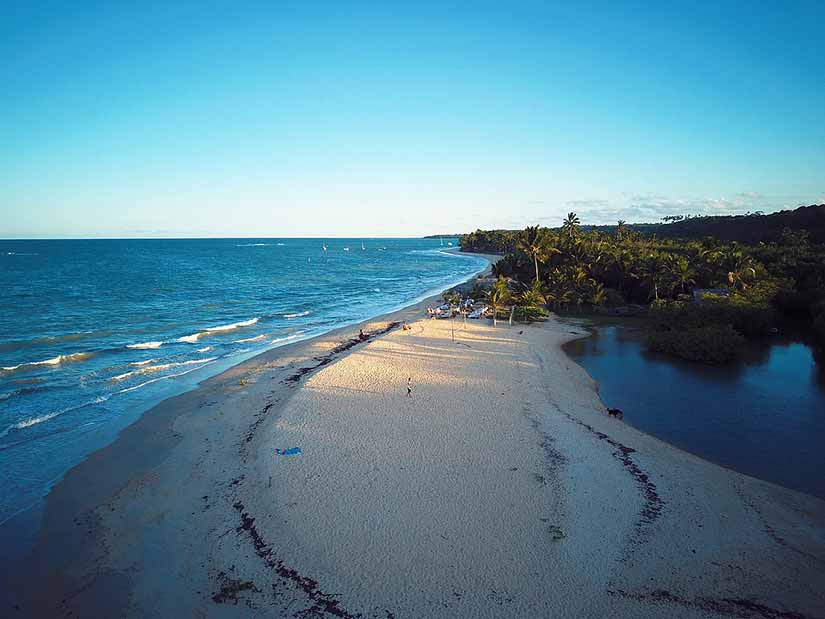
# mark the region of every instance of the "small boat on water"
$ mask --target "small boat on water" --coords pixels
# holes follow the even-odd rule
[[[322,249],[325,253],[326,252],[328,248],[327,247],[325,244],[322,244]]]
[[[350,248],[348,247],[344,247],[343,250],[348,252],[349,250],[350,252]]]
[[[362,241],[361,246],[361,250],[364,251],[366,250],[364,249],[366,249],[364,244]]]

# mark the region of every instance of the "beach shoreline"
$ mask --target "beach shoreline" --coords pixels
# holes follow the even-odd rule
[[[406,318],[419,315],[421,308],[438,303],[441,294],[431,292],[423,295],[411,302],[362,322],[343,325],[322,333],[270,348],[241,360],[170,397],[150,403],[137,415],[135,419],[121,430],[113,441],[93,451],[54,482],[40,504],[34,505],[16,514],[3,525],[4,543],[8,541],[8,551],[15,560],[0,566],[0,604],[7,604],[15,598],[9,586],[4,586],[16,569],[17,561],[31,552],[31,538],[36,541],[43,526],[43,514],[47,502],[53,491],[64,482],[73,469],[84,465],[87,460],[95,460],[98,453],[110,449],[118,449],[115,445],[125,433],[138,424],[148,415],[163,416],[154,409],[161,409],[167,413],[173,413],[177,409],[174,402],[213,380],[218,381],[236,371],[245,371],[239,368],[254,368],[272,361],[282,355],[287,356],[295,362],[300,359],[308,359],[313,355],[309,351],[314,342],[338,342],[348,334],[375,321],[398,319],[402,321]],[[500,257],[493,255],[473,254],[488,260],[487,266],[471,277],[461,282],[448,286],[444,289],[468,291],[476,278],[489,274],[492,262]],[[150,436],[160,428],[172,423],[169,415],[157,423],[146,421],[146,428],[142,426],[134,430]],[[458,249],[444,249],[444,253],[457,253]],[[173,443],[164,443],[164,447],[171,449]],[[90,506],[95,502],[96,498],[89,501]],[[140,466],[134,462],[129,466]],[[129,467],[123,466],[124,472]],[[147,461],[146,466],[152,465]]]
[[[267,616],[529,616],[549,612],[581,616],[667,616],[822,617],[825,556],[825,502],[720,468],[607,417],[594,381],[561,350],[564,343],[588,333],[553,320],[544,325],[492,326],[481,320],[464,325],[420,318],[431,298],[397,312],[261,354],[203,382],[197,389],[164,401],[124,431],[118,439],[70,471],[47,498],[43,528],[30,557],[20,567],[14,604],[18,615],[237,616],[245,610]],[[274,449],[302,447],[302,455],[277,457]],[[405,383],[413,384],[412,398],[404,398]],[[371,337],[357,342],[359,327]]]

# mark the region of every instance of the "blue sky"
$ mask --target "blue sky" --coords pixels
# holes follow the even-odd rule
[[[0,9],[0,139],[0,236],[46,237],[129,236],[406,236],[538,223],[556,226],[567,211],[576,210],[583,222],[654,221],[669,214],[768,211],[825,201],[825,52],[821,46],[825,2],[717,2],[689,7],[683,3],[416,2],[398,3],[161,3],[3,3]]]

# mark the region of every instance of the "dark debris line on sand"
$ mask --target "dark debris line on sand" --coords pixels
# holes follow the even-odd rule
[[[643,543],[645,528],[653,523],[661,514],[665,502],[659,495],[656,485],[633,459],[630,454],[635,453],[635,449],[627,446],[562,410],[551,398],[551,403],[557,411],[569,420],[584,428],[598,439],[606,442],[616,449],[611,453],[632,476],[640,489],[645,501],[638,520],[635,525],[636,537],[636,543]],[[538,355],[539,366],[544,370],[544,360]]]
[[[303,367],[282,381],[287,384],[295,385],[307,374],[334,361],[337,355],[348,350],[361,343],[364,343],[377,336],[385,334],[397,328],[401,323],[398,321],[389,322],[383,329],[366,334],[363,338],[353,338],[339,344],[326,354],[315,358],[318,363],[312,366]]]
[[[273,549],[262,537],[255,524],[255,519],[246,511],[242,502],[238,501],[232,505],[240,515],[241,523],[236,529],[237,533],[246,532],[252,541],[256,553],[263,561],[265,566],[271,570],[283,581],[297,586],[307,597],[311,603],[309,607],[295,611],[292,616],[296,618],[303,617],[319,617],[330,616],[342,619],[357,619],[364,616],[360,613],[354,614],[341,607],[335,595],[326,593],[319,589],[319,583],[313,578],[301,575],[294,569],[288,567],[279,559],[275,558]],[[259,591],[251,582],[244,582],[244,588]],[[388,619],[392,619],[396,616],[386,609],[382,615]],[[217,594],[213,598],[218,603]],[[370,617],[379,617],[373,613]]]
[[[310,606],[293,612],[292,616],[296,618],[330,616],[345,619],[356,619],[364,616],[360,613],[354,614],[341,607],[335,595],[323,592],[319,587],[318,581],[310,577],[301,575],[294,569],[288,567],[279,559],[275,557],[273,549],[262,537],[255,524],[255,519],[246,509],[242,501],[236,500],[232,506],[240,516],[240,523],[236,528],[237,534],[246,533],[251,540],[257,555],[263,562],[284,584],[288,583],[298,587],[308,598]],[[297,385],[303,377],[311,372],[332,362],[340,354],[377,336],[388,333],[399,326],[400,322],[394,321],[389,323],[383,328],[358,338],[351,338],[340,343],[325,355],[315,358],[317,364],[299,369],[294,373],[282,381],[291,386]],[[238,602],[238,593],[245,591],[261,592],[252,581],[232,581],[219,575],[221,589],[211,597],[215,603]],[[243,443],[252,442],[256,431],[275,403],[269,400],[250,426],[244,438]],[[395,614],[385,609],[380,616],[386,619],[394,619]],[[232,481],[231,485],[236,487],[244,481],[242,476]],[[241,451],[242,460],[246,459],[246,448],[242,444]],[[272,583],[272,588],[275,595],[278,584]],[[371,617],[379,617],[373,613]]]
[[[729,615],[743,619],[813,619],[813,617],[797,612],[777,609],[757,603],[751,600],[736,598],[710,598],[700,597],[691,600],[672,593],[666,590],[655,590],[645,593],[630,593],[619,589],[614,590],[608,590],[608,594],[634,600],[658,602],[675,604],[685,607]]]

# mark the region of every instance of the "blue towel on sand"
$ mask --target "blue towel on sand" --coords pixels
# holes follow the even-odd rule
[[[302,453],[301,448],[297,447],[286,449],[276,449],[275,451],[277,455],[286,456],[294,455],[298,455]]]

